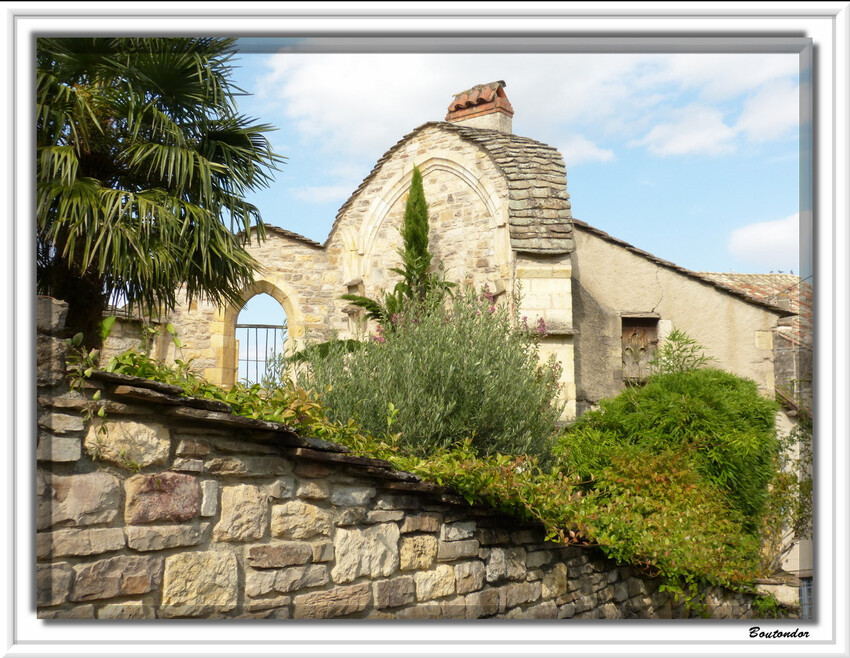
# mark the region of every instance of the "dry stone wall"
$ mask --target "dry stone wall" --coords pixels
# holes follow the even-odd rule
[[[173,386],[97,372],[84,392],[69,391],[61,366],[65,348],[57,337],[62,321],[62,304],[42,297],[39,301],[39,361],[36,544],[37,609],[39,618],[132,619],[173,618],[289,618],[474,619],[481,618],[554,619],[686,617],[688,610],[657,589],[659,584],[605,558],[598,550],[545,542],[540,528],[522,524],[487,507],[471,506],[448,490],[393,469],[384,461],[351,456],[342,446],[294,434],[286,426],[234,416],[221,403],[181,398]],[[737,618],[751,616],[750,602],[741,595],[716,589],[706,595],[711,617]],[[97,389],[108,413],[105,424],[85,426],[80,413]]]

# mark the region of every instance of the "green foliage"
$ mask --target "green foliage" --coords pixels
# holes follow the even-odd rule
[[[756,618],[765,619],[779,619],[787,616],[785,611],[782,606],[776,598],[769,594],[760,594],[754,598],[752,603]]]
[[[767,499],[768,485],[774,477],[778,446],[774,426],[775,403],[760,396],[755,383],[720,370],[705,368],[650,377],[644,387],[627,389],[617,396],[601,402],[599,409],[584,414],[560,439],[556,450],[563,468],[584,477],[596,476],[611,464],[611,459],[625,446],[636,446],[648,457],[673,449],[686,454],[697,472],[728,493],[731,505],[743,515],[748,529],[754,530]]]
[[[257,386],[238,385],[225,392],[194,374],[189,363],[180,362],[168,367],[135,350],[116,357],[108,367],[115,372],[151,378],[180,386],[187,395],[228,402],[236,414],[286,423],[302,434],[340,443],[357,455],[386,459],[396,468],[416,474],[429,481],[453,488],[471,504],[484,503],[524,521],[541,522],[549,540],[597,546],[610,557],[664,579],[663,589],[679,594],[695,605],[699,587],[709,584],[746,588],[753,577],[757,548],[754,538],[740,531],[740,514],[728,505],[718,489],[689,468],[689,460],[671,449],[647,458],[636,446],[624,447],[610,462],[591,491],[571,473],[554,468],[545,470],[534,456],[481,453],[468,438],[425,455],[409,450],[394,430],[403,410],[390,401],[382,411],[384,422],[380,432],[369,434],[352,419],[337,422],[327,417],[328,392],[309,391],[286,380],[270,391]]]
[[[391,331],[395,330],[395,318],[404,313],[410,318],[412,314],[418,312],[427,298],[432,297],[435,291],[444,296],[453,285],[443,280],[439,272],[431,272],[432,256],[429,250],[429,218],[420,169],[414,166],[411,184],[407,199],[401,232],[404,247],[398,252],[402,260],[402,267],[390,269],[402,277],[391,292],[384,292],[380,301],[360,295],[348,294],[341,297],[366,311],[366,317],[379,323],[383,328]]]
[[[281,158],[273,152],[264,134],[271,129],[237,113],[236,96],[242,91],[232,85],[230,61],[235,52],[235,40],[214,38],[38,38],[36,45],[36,126],[37,276],[39,291],[69,301],[68,325],[71,331],[84,331],[86,346],[95,347],[101,342],[97,331],[107,299],[116,296],[149,312],[174,307],[181,285],[189,300],[203,295],[217,303],[240,301],[239,292],[252,280],[256,263],[243,247],[253,231],[262,236],[263,226],[258,208],[244,200],[244,194],[267,185]],[[231,231],[241,228],[245,233],[239,238]]]
[[[680,373],[705,367],[714,359],[704,354],[705,348],[684,332],[678,329],[673,329],[662,342],[654,357],[649,363],[650,374],[665,374]]]
[[[726,492],[693,469],[693,448],[664,450],[649,454],[639,445],[622,445],[608,451],[608,465],[596,474],[593,485],[579,501],[576,512],[584,523],[584,531],[598,542],[609,556],[622,562],[635,563],[674,582],[686,584],[685,593],[693,594],[697,583],[712,581],[726,586],[751,578],[758,563],[758,539],[752,535],[741,531],[746,519],[729,504]],[[666,589],[676,589],[671,582]]]
[[[324,357],[309,358],[310,367],[301,371],[300,384],[321,391],[330,418],[341,422],[354,418],[367,432],[378,435],[386,431],[389,405],[394,405],[393,430],[400,433],[402,445],[417,454],[426,455],[469,439],[478,455],[498,453],[542,455],[547,452],[562,408],[557,400],[559,367],[554,361],[539,365],[535,336],[519,325],[507,305],[496,305],[490,293],[480,295],[468,287],[446,303],[438,292],[431,291],[416,312],[409,309],[395,318],[395,332],[380,333],[354,353],[333,349]]]

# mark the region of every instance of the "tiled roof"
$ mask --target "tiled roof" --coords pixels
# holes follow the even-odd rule
[[[755,274],[703,272],[699,275],[711,280],[736,289],[759,300],[786,307],[795,316],[791,323],[791,337],[803,345],[812,345],[813,289],[811,284],[792,274]]]
[[[714,288],[750,303],[765,308],[782,316],[791,316],[792,312],[778,304],[770,302],[766,299],[760,299],[726,282],[712,278],[707,274],[692,271],[655,256],[588,224],[573,217],[572,222],[576,228],[587,231],[606,241],[616,245],[636,255],[646,259],[658,265],[677,272],[690,278],[712,286]]]
[[[462,139],[478,145],[488,153],[494,163],[505,175],[509,190],[509,230],[512,249],[519,252],[543,254],[563,254],[572,252],[574,248],[569,197],[566,190],[566,171],[562,155],[554,148],[531,139],[494,130],[474,128],[447,122],[430,122],[424,124],[402,138],[379,159],[370,173],[340,209],[326,245],[345,212],[365,189],[383,165],[408,141],[424,130],[434,127],[452,132]]]
[[[460,113],[465,114],[481,106],[492,104],[492,107],[501,109],[511,116],[513,115],[513,109],[504,91],[505,82],[501,80],[476,86],[455,95],[448,107],[447,121]]]

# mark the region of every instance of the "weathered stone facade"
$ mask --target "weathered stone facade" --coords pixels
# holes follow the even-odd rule
[[[771,396],[774,384],[772,332],[784,309],[652,256],[572,218],[563,159],[555,148],[511,133],[512,109],[500,81],[467,89],[453,98],[446,122],[429,122],[415,129],[387,151],[340,210],[324,245],[270,226],[265,243],[248,247],[263,267],[256,284],[244,292],[244,299],[266,292],[279,301],[287,315],[290,350],[304,345],[304,340],[323,340],[333,335],[362,337],[374,328],[363,322],[362,311],[339,299],[346,292],[374,297],[396,285],[403,211],[414,165],[420,168],[430,211],[430,247],[449,280],[485,286],[504,301],[519,291],[523,295],[519,314],[533,329],[542,319],[548,332],[540,347],[544,359],[553,353],[562,366],[561,385],[565,405],[564,420],[571,420],[604,397],[617,393],[629,377],[623,371],[623,330],[633,317],[652,319],[654,340],[660,338],[674,326],[686,330],[710,349],[720,366],[757,381],[762,390]],[[237,376],[234,329],[241,306],[219,309],[202,303],[178,307],[170,316],[185,344],[183,358],[194,358],[196,367],[213,382],[230,386]],[[164,343],[160,349],[162,358],[172,358],[174,350]]]
[[[546,543],[540,530],[484,506],[471,506],[448,490],[395,470],[380,460],[353,457],[341,446],[297,435],[283,425],[233,416],[222,403],[180,398],[173,386],[98,372],[83,394],[70,392],[61,378],[42,384],[38,390],[40,442],[72,441],[76,450],[51,451],[38,446],[36,578],[38,617],[87,619],[220,618],[541,619],[652,618],[687,617],[690,611],[658,588],[659,582],[606,559],[597,549]],[[109,413],[97,448],[79,449],[88,432],[77,415],[98,389]],[[714,618],[741,618],[753,615],[748,596],[715,589],[707,594],[708,613]],[[113,431],[127,423],[145,426],[168,443],[166,449],[143,438],[134,462],[122,461],[118,448],[147,433]],[[63,304],[42,299],[38,307],[49,315]],[[58,333],[59,323],[44,321],[48,332]],[[40,361],[39,370],[60,367]]]

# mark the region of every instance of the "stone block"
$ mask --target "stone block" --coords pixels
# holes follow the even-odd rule
[[[296,491],[296,497],[311,500],[323,500],[328,498],[330,494],[328,484],[322,481],[310,480],[305,480],[300,482]]]
[[[210,523],[203,523],[198,526],[184,525],[140,526],[130,526],[126,527],[128,545],[131,549],[142,552],[160,550],[169,548],[200,545],[207,540]]]
[[[219,522],[213,530],[213,537],[215,541],[227,541],[236,542],[260,539],[264,536],[268,521],[268,497],[262,493],[258,487],[250,485],[224,486],[221,496],[221,517]]]
[[[317,536],[329,536],[332,526],[333,517],[330,511],[305,502],[293,500],[281,505],[272,506],[271,527],[271,534],[275,537],[290,539],[305,539]]]
[[[81,529],[66,529],[43,533],[36,533],[36,552],[38,558],[70,556],[83,556],[97,554],[122,549],[125,545],[124,531],[120,528],[85,528]]]
[[[478,532],[478,538],[481,544],[487,546],[501,544],[507,544],[510,540],[510,535],[508,531],[502,528],[497,528],[481,527]]]
[[[222,551],[195,552],[179,553],[166,558],[165,563],[162,603],[159,610],[160,616],[167,617],[199,617],[232,610],[237,606],[239,571],[238,563],[234,554]]]
[[[295,478],[291,476],[287,477],[278,478],[275,482],[268,486],[266,490],[269,498],[276,500],[285,500],[290,499],[293,497],[295,490]]]
[[[279,454],[279,449],[274,446],[269,444],[246,440],[236,440],[219,436],[212,436],[207,439],[214,449],[220,453],[244,455],[275,455]]]
[[[254,598],[266,596],[271,593],[286,593],[305,588],[324,585],[328,583],[328,570],[326,565],[307,565],[275,570],[263,571],[250,571],[245,574],[245,591],[247,595]]]
[[[378,581],[373,584],[373,598],[375,607],[380,609],[396,607],[408,604],[415,601],[415,583],[413,577],[409,576],[401,576],[390,580]]]
[[[275,596],[270,598],[253,599],[245,601],[245,609],[250,612],[288,607],[291,602],[291,596]]]
[[[37,365],[36,376],[36,386],[58,386],[65,380],[65,363],[67,348],[63,340],[49,336],[39,335],[36,339],[36,361]]]
[[[203,440],[190,438],[187,438],[180,440],[176,450],[176,455],[180,457],[206,457],[211,451],[211,447]]]
[[[524,610],[522,618],[527,619],[556,619],[558,614],[558,609],[553,601],[547,601],[545,602],[531,606]]]
[[[469,540],[462,540],[446,542],[438,542],[437,560],[448,561],[466,557],[474,557],[478,556],[479,544],[478,540],[473,539]]]
[[[435,569],[428,571],[418,571],[413,574],[416,590],[416,597],[418,601],[426,601],[432,599],[450,595],[455,593],[455,579],[454,570],[451,565],[440,564]]]
[[[364,508],[356,507],[349,507],[336,510],[337,511],[334,522],[336,526],[350,526],[360,524],[364,522],[366,515],[366,511]]]
[[[489,588],[479,591],[470,593],[466,595],[466,618],[470,619],[474,619],[492,615],[498,613],[500,606],[499,590],[493,588]]]
[[[37,528],[43,529],[66,522],[70,525],[79,526],[110,522],[117,516],[120,503],[119,479],[105,472],[92,473],[66,476],[53,476],[43,473],[38,473],[36,478],[37,492]]]
[[[208,473],[223,476],[236,476],[248,478],[258,477],[265,477],[289,474],[292,470],[292,464],[283,458],[270,456],[218,457],[207,460],[204,465]]]
[[[153,606],[142,601],[123,601],[125,602],[108,604],[100,607],[97,612],[97,618],[102,619],[132,620],[135,619],[155,619],[155,614]]]
[[[567,568],[565,564],[561,563],[556,563],[548,572],[544,574],[542,581],[542,595],[544,599],[549,599],[561,596],[567,591]]]
[[[58,334],[64,329],[68,311],[68,303],[48,296],[39,295],[36,299],[36,327],[38,333]]]
[[[531,551],[527,553],[526,564],[529,569],[541,567],[550,563],[553,557],[553,552],[548,550],[544,550],[540,551]]]
[[[581,613],[596,607],[597,603],[597,598],[595,594],[589,594],[575,599],[575,609],[577,614]]]
[[[129,420],[116,420],[110,419],[106,422],[96,421],[89,426],[84,442],[86,450],[96,459],[110,462],[125,468],[132,467],[141,468],[155,464],[164,464],[169,457],[170,441],[169,431],[166,426],[151,422],[141,423]]]
[[[293,603],[293,618],[300,619],[335,618],[363,611],[369,606],[372,600],[371,583],[361,583],[361,584],[345,587],[337,587],[331,590],[314,592],[295,596]]]
[[[73,569],[68,563],[61,562],[50,564],[36,564],[36,598],[37,606],[51,606],[63,604],[68,598],[70,591]]]
[[[84,604],[68,608],[52,609],[39,609],[37,612],[37,619],[95,619],[95,607],[91,604]]]
[[[176,458],[171,465],[172,470],[180,472],[202,473],[204,469],[204,464],[202,460],[198,459],[194,459]]]
[[[247,547],[246,552],[246,557],[248,565],[256,569],[281,568],[296,565],[303,565],[313,560],[314,550],[312,545],[301,542],[284,542],[276,544],[265,544]]]
[[[341,528],[336,531],[334,539],[334,550],[336,562],[331,572],[331,577],[335,583],[347,583],[363,575],[373,578],[390,576],[399,568],[399,550],[398,546],[400,534],[397,524],[388,523],[352,529]]]
[[[352,507],[359,506],[363,506],[376,495],[376,490],[371,487],[343,487],[334,489],[331,494],[331,503],[337,506],[348,506]]]
[[[207,517],[215,516],[218,512],[219,503],[218,498],[220,487],[219,482],[212,480],[206,480],[201,482],[201,493],[200,516]]]
[[[421,514],[409,515],[404,518],[401,528],[401,533],[422,532],[436,532],[440,527],[440,515],[436,513],[419,513]]]
[[[131,477],[125,483],[126,499],[124,517],[128,524],[142,524],[165,520],[178,522],[188,520],[198,515],[200,510],[200,490],[197,478],[191,475],[168,472],[154,474],[142,474]]]
[[[81,414],[77,413],[69,414],[48,410],[41,414],[38,419],[38,426],[56,434],[61,434],[79,432],[85,431],[86,427]]]
[[[477,561],[462,562],[454,565],[457,594],[463,594],[479,590],[484,586],[485,568],[483,562]]]
[[[538,600],[541,595],[541,582],[525,582],[523,583],[512,583],[504,587],[505,597],[505,605],[508,610],[521,604],[532,602]]]
[[[120,556],[89,563],[74,565],[75,574],[72,601],[86,601],[147,593],[159,587],[162,579],[162,567],[163,563],[162,558]]]
[[[36,456],[38,461],[64,462],[71,462],[79,460],[82,454],[80,438],[71,436],[55,436],[44,433],[39,434]]]
[[[365,522],[368,523],[380,523],[401,521],[404,517],[404,512],[400,510],[374,510],[366,513]]]
[[[436,558],[437,552],[437,538],[431,535],[413,535],[402,537],[400,548],[400,570],[406,571],[430,568]]]
[[[442,526],[440,536],[441,542],[450,542],[462,540],[467,540],[472,538],[476,529],[476,521],[468,521],[466,522],[460,522],[448,523]]]
[[[492,583],[504,578],[511,580],[524,580],[526,576],[526,572],[525,559],[526,553],[524,549],[517,547],[512,547],[508,548],[492,548],[486,562],[486,576],[487,582]]]

